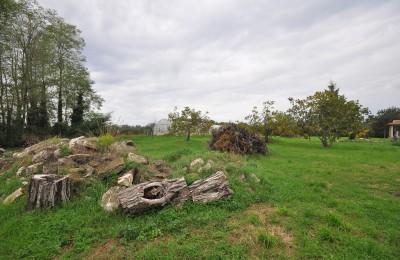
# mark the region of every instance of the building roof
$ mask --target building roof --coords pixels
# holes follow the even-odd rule
[[[393,122],[387,124],[387,126],[400,126],[400,120],[393,120]]]

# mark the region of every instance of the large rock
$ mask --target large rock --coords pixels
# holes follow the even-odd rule
[[[125,189],[125,187],[117,186],[113,186],[115,187],[111,187],[107,192],[103,194],[100,204],[103,209],[107,211],[113,211],[117,209],[120,205],[117,194],[121,191]]]
[[[99,147],[95,144],[94,143],[87,140],[86,141],[84,136],[80,136],[80,137],[72,139],[69,142],[69,148],[75,151],[81,152],[84,151],[99,151]]]
[[[117,174],[121,172],[121,171],[125,169],[125,165],[124,160],[122,157],[118,157],[120,158],[115,159],[107,164],[105,165],[100,166],[98,169],[98,175],[101,177],[107,177],[113,174]]]
[[[66,157],[66,158],[71,160],[79,164],[84,164],[89,162],[92,157],[90,154],[73,154],[75,155],[70,155]]]
[[[131,171],[130,171],[122,176],[118,178],[118,185],[121,186],[129,187],[132,186],[133,178],[134,173],[132,169]]]
[[[8,196],[7,197],[3,202],[5,204],[9,204],[13,202],[17,199],[23,195],[23,190],[24,189],[20,188],[18,189]]]
[[[26,172],[27,175],[32,175],[41,173],[42,169],[43,163],[37,163],[32,165],[31,165],[27,167]]]
[[[54,152],[50,152],[49,150],[42,150],[33,156],[32,161],[32,162],[37,163],[43,163],[49,161],[52,157],[53,159]]]
[[[129,140],[127,141],[122,141],[116,142],[111,145],[109,149],[113,152],[116,153],[121,153],[132,152],[136,151],[136,149],[133,145],[133,142]]]
[[[127,159],[127,160],[135,162],[141,164],[148,164],[148,161],[144,156],[133,153],[129,153]]]

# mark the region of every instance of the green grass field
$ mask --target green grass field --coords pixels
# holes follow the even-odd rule
[[[388,139],[381,143],[335,143],[331,149],[323,149],[319,140],[275,138],[275,142],[268,145],[269,156],[241,156],[208,151],[207,146],[208,137],[195,137],[187,143],[183,137],[168,137],[128,136],[123,138],[133,140],[140,153],[152,160],[165,159],[173,171],[172,177],[185,175],[189,182],[206,177],[218,170],[223,170],[229,178],[234,194],[232,198],[206,204],[194,204],[188,201],[181,210],[170,205],[158,210],[154,210],[140,216],[130,217],[119,211],[111,213],[104,212],[99,205],[102,194],[112,185],[114,180],[92,182],[84,191],[77,194],[71,202],[49,210],[26,211],[24,207],[27,200],[26,195],[11,205],[0,204],[0,259],[34,258],[39,259],[80,259],[84,258],[101,259],[198,259],[266,259],[270,258],[295,259],[325,258],[344,259],[400,259],[400,147],[391,145]],[[17,166],[0,175],[0,197],[4,197],[20,186],[19,180],[14,177]],[[214,168],[200,174],[189,174],[181,169],[198,157],[214,160]]]

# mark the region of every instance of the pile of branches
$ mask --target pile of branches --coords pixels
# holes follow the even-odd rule
[[[209,149],[213,150],[225,152],[229,152],[242,155],[247,154],[267,154],[268,150],[263,140],[256,135],[250,133],[245,129],[238,126],[234,124],[228,124],[220,127],[212,132],[212,139],[209,145]]]

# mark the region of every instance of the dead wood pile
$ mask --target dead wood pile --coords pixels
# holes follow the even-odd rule
[[[227,152],[244,155],[245,154],[267,154],[267,148],[263,140],[256,135],[250,133],[245,129],[233,124],[229,124],[220,127],[212,132],[212,139],[208,146],[212,150]]]

